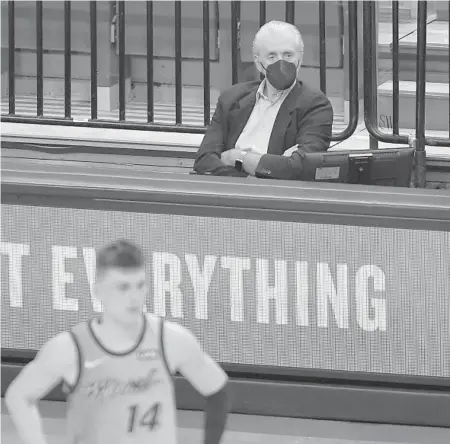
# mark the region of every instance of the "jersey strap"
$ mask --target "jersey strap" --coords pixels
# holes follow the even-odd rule
[[[65,381],[63,385],[63,390],[66,395],[69,395],[75,391],[80,381],[82,376],[83,366],[83,357],[80,344],[78,340],[74,331],[72,330],[67,331],[70,335],[75,345],[77,352],[77,373],[75,381],[73,384],[70,384]]]
[[[171,371],[168,363],[167,356],[165,348],[164,333],[165,329],[164,328],[164,318],[160,317],[159,334],[159,339],[160,345],[159,343],[161,354],[162,360],[169,376],[173,376]]]

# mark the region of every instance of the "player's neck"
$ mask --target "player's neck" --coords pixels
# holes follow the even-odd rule
[[[104,313],[98,325],[100,330],[115,333],[119,335],[126,335],[132,337],[139,335],[142,330],[145,318],[142,314],[135,322],[131,323],[125,323],[118,320]]]

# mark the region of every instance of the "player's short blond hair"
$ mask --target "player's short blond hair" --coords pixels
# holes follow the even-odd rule
[[[267,23],[262,26],[258,31],[255,36],[253,43],[253,56],[258,55],[260,51],[260,42],[261,38],[274,31],[281,31],[289,33],[293,33],[292,34],[296,40],[296,44],[299,53],[303,54],[304,50],[304,46],[302,37],[300,32],[297,27],[289,23],[280,21],[275,21],[275,20]]]
[[[96,253],[96,270],[97,276],[102,273],[110,269],[116,268],[121,269],[135,269],[140,268],[145,265],[145,258],[141,248],[126,239],[120,239],[98,249]]]

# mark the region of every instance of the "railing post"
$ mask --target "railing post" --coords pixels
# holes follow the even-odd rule
[[[351,107],[352,100],[354,101],[356,94],[358,108],[356,118],[357,119],[356,126],[360,122],[361,112],[363,109],[363,91],[364,85],[363,80],[364,76],[363,57],[363,16],[362,5],[356,1],[343,2],[343,34],[344,43],[343,47],[344,59],[344,83],[343,87],[344,93],[344,122],[348,123],[353,119]],[[352,81],[354,82],[352,88]]]
[[[262,27],[266,22],[267,5],[265,0],[261,0],[263,1],[259,1],[259,26]]]
[[[37,110],[36,114],[39,118],[43,116],[43,80],[44,76],[43,67],[43,5],[41,0],[36,1],[36,84]]]
[[[118,32],[118,50],[119,72],[118,86],[119,96],[119,121],[126,121],[126,78],[126,57],[125,53],[126,49],[125,44],[126,44],[125,35],[126,37],[125,14],[125,4],[124,0],[119,0],[117,8]]]
[[[71,75],[72,71],[71,64],[71,56],[72,58],[71,49],[71,2],[67,0],[64,3],[64,110],[64,116],[67,120],[71,118],[71,105],[72,97],[71,80],[72,82]]]
[[[418,4],[417,23],[417,47],[416,70],[416,98],[417,102],[416,113],[416,161],[418,177],[418,185],[423,189],[426,185],[426,162],[425,139],[425,122],[426,78],[426,43],[427,21],[427,2],[423,0],[419,0]]]
[[[182,4],[180,0],[176,0],[175,3],[175,114],[175,118],[176,124],[182,124],[182,46],[182,35],[181,31],[182,23],[181,25]]]
[[[91,89],[90,93],[91,103],[91,119],[95,120],[98,116],[98,78],[97,80],[98,67],[97,63],[98,59],[97,32],[97,4],[96,0],[91,0],[90,5],[90,37],[91,55],[90,59],[91,67]]]
[[[362,95],[360,92],[362,87],[358,79],[363,77],[359,75],[359,62],[361,55],[362,44],[359,44],[360,30],[358,24],[363,22],[358,12],[358,3],[354,1],[342,2],[340,16],[341,25],[343,30],[343,46],[344,80],[343,84],[344,92],[344,120],[348,127],[338,134],[333,134],[332,140],[337,141],[341,141],[347,139],[353,134],[357,127],[359,119],[359,99]],[[323,83],[320,87],[326,89]],[[321,54],[321,66],[323,58]]]
[[[209,0],[203,0],[203,70],[203,88],[204,96],[203,100],[204,104],[204,124],[205,126],[209,125],[210,121],[210,88],[211,90],[210,81],[210,17]]]
[[[393,93],[392,98],[393,102],[392,113],[392,124],[393,134],[398,135],[399,133],[399,59],[399,0],[393,0],[392,5],[392,71]]]
[[[295,1],[289,0],[285,2],[285,21],[289,23],[294,24],[295,18]]]
[[[326,95],[327,77],[327,68],[326,45],[326,4],[324,0],[319,0],[319,54],[320,60],[319,64],[320,86],[321,91]]]
[[[231,67],[232,73],[232,85],[238,83],[238,68],[240,60],[240,2],[233,0],[231,2],[231,51],[232,63]]]
[[[411,182],[414,187],[418,187],[418,178],[417,157],[417,150],[416,152],[417,146],[417,140],[414,133],[410,133],[408,136],[408,143],[409,147],[414,149],[415,150],[414,169],[413,169]]]
[[[376,43],[372,47],[373,81],[371,87],[373,91],[373,96],[374,100],[373,104],[373,117],[375,120],[375,124],[377,128],[379,127],[378,106],[378,38],[378,14],[379,16],[378,1],[371,1],[372,18],[372,25],[370,30],[371,36],[372,41]],[[370,136],[370,149],[376,150],[379,149],[379,142],[375,137]]]
[[[97,61],[97,104],[99,112],[110,112],[119,108],[119,92],[118,33],[118,13],[117,2],[109,2],[97,1],[97,52],[98,56]],[[125,102],[131,91],[131,82],[130,75],[129,58],[125,55]]]
[[[146,1],[146,10],[147,32],[147,58],[146,62],[147,68],[147,122],[152,123],[154,120],[154,51],[154,34],[153,5],[153,1]]]
[[[9,29],[8,36],[8,78],[9,110],[9,115],[15,114],[15,8],[14,1],[8,1],[8,25]]]

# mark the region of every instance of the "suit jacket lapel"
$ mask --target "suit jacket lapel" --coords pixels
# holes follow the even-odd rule
[[[287,128],[292,118],[298,98],[300,94],[301,85],[298,81],[282,104],[278,112],[269,141],[268,150],[268,154],[273,154],[282,155],[285,149],[290,147],[284,147],[283,143]]]
[[[244,128],[250,116],[255,104],[256,100],[256,92],[259,85],[256,85],[249,94],[245,96],[237,102],[237,107],[230,112],[231,116],[231,126],[232,124],[230,135],[228,139],[228,149],[234,148],[236,143]]]

